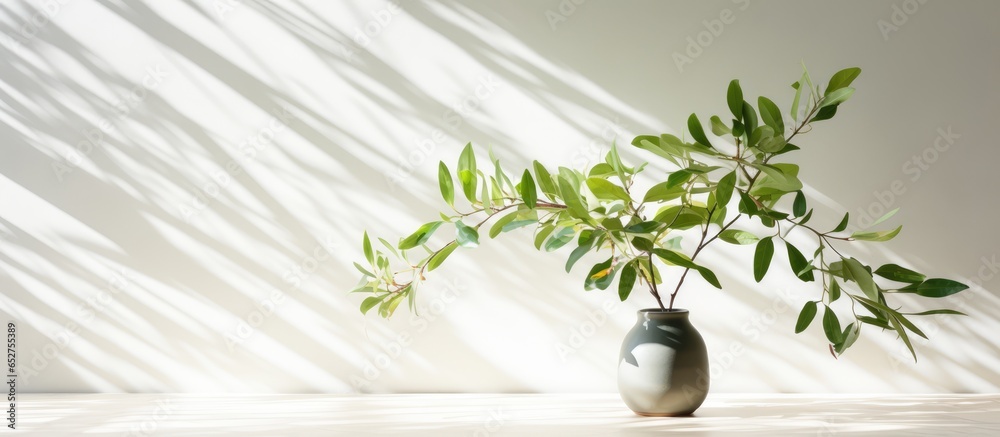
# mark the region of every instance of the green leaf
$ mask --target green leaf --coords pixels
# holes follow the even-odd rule
[[[727,96],[727,103],[733,115],[738,119],[742,119],[743,104],[744,100],[742,90],[738,80],[732,80],[729,85]]]
[[[875,284],[872,276],[861,262],[854,258],[844,258],[843,263],[845,271],[845,276],[849,279],[853,280],[870,300],[878,302],[879,298],[879,293],[877,285]]]
[[[460,220],[455,222],[457,236],[456,240],[460,246],[464,247],[473,248],[478,247],[479,243],[479,237],[478,232],[476,229],[465,224]]]
[[[720,179],[716,188],[716,204],[722,207],[727,206],[732,196],[736,183],[736,171],[734,170]]]
[[[370,264],[374,264],[374,255],[372,245],[366,230],[363,236],[363,248],[364,254],[367,260]]]
[[[705,135],[701,122],[697,118],[696,114],[692,113],[688,120],[688,129],[693,139],[699,143],[707,147],[712,147],[711,144]]]
[[[718,116],[711,116],[710,120],[712,132],[717,136],[721,136],[729,134],[733,134],[731,130],[726,124],[724,124]]]
[[[792,104],[790,110],[790,115],[794,120],[798,120],[799,105],[803,88],[802,84],[805,83],[806,77],[807,72],[804,72],[802,78],[800,81],[793,83],[792,87],[796,90],[795,96]]]
[[[549,237],[545,244],[545,249],[548,253],[554,251],[562,247],[571,241],[575,232],[572,227],[563,227]]]
[[[835,345],[842,342],[842,331],[839,320],[834,312],[829,307],[825,307],[823,319],[823,325],[826,336],[830,343]]]
[[[742,123],[738,119],[733,119],[732,122],[733,122],[732,135],[737,138],[742,136],[745,132],[745,128]]]
[[[793,151],[800,150],[800,148],[790,143],[786,143],[782,149],[774,153],[774,155],[778,155],[787,153]]]
[[[799,220],[798,225],[805,225],[810,219],[812,215],[813,211],[813,209],[809,209],[807,213]]]
[[[407,250],[425,244],[443,222],[441,221],[435,221],[423,225],[415,232],[401,241],[399,245],[399,250]]]
[[[399,259],[400,255],[395,247],[392,246],[388,241],[383,238],[378,238],[378,239],[382,245],[388,249],[391,253]]]
[[[831,303],[836,301],[841,297],[842,291],[838,281],[832,276],[830,278],[831,281],[829,287],[829,299]]]
[[[667,188],[673,188],[681,185],[685,183],[691,179],[692,173],[689,171],[683,169],[674,172],[669,175],[667,181]]]
[[[562,176],[558,176],[560,194],[567,206],[567,210],[573,217],[578,218],[592,224],[596,223],[594,219],[590,216],[588,209],[584,205],[583,200],[571,181]]]
[[[550,225],[541,226],[538,230],[535,236],[534,243],[536,250],[541,250],[542,245],[546,240],[552,233],[556,228],[556,226],[550,224]]]
[[[849,213],[845,213],[845,214],[842,220],[831,232],[832,233],[840,232],[846,229],[848,225],[849,219]]]
[[[529,208],[534,209],[537,202],[537,191],[530,172],[526,169],[523,174],[519,186],[521,196],[524,202]]]
[[[565,270],[568,274],[577,261],[588,252],[593,248],[593,239],[590,239],[573,250],[567,260],[565,267]]]
[[[918,327],[911,322],[903,315],[894,311],[891,316],[897,319],[901,324],[912,332],[927,340],[928,338]]]
[[[858,319],[860,321],[867,324],[890,330],[894,330],[894,328],[889,324],[887,320],[884,320],[872,317],[866,316],[859,316]]]
[[[803,186],[797,177],[798,167],[792,164],[782,164],[773,165],[769,164],[752,164],[750,165],[758,169],[764,173],[764,177],[758,178],[756,185],[752,188],[752,192],[759,195],[770,194],[775,190],[785,193],[800,190]]]
[[[672,250],[658,248],[654,248],[653,253],[665,261],[678,266],[698,271],[701,276],[708,282],[715,287],[720,289],[722,288],[715,274],[709,269],[695,263],[685,256]]]
[[[727,229],[719,234],[719,238],[724,241],[732,244],[743,245],[754,244],[760,240],[757,236],[746,231],[731,229]]]
[[[742,110],[743,116],[743,121],[746,131],[747,132],[752,134],[758,126],[757,116],[755,110],[749,103],[744,101]]]
[[[443,198],[449,206],[454,206],[454,182],[450,172],[444,162],[439,162],[439,186]]]
[[[640,237],[636,237],[631,240],[632,246],[641,251],[648,252],[652,252],[654,249],[653,243],[648,239]]]
[[[842,341],[841,343],[835,346],[835,350],[838,355],[841,354],[854,344],[858,338],[860,333],[860,325],[856,326],[854,321],[845,327],[841,337]]]
[[[791,244],[786,242],[786,249],[792,271],[797,277],[804,281],[814,281],[814,276],[812,270],[813,267],[800,251],[796,247]]]
[[[827,87],[826,92],[828,94],[833,91],[849,86],[859,75],[862,69],[855,67],[841,70],[832,76]]]
[[[708,220],[707,210],[702,207],[690,207],[682,205],[670,205],[660,209],[654,217],[654,220],[666,224],[669,228],[681,230],[686,229],[706,223]]]
[[[362,273],[364,275],[369,277],[376,278],[377,276],[373,273],[366,269],[362,266],[356,262],[354,262],[354,265],[358,271]]]
[[[654,220],[655,221],[647,221],[634,224],[625,228],[625,232],[636,234],[650,233],[654,231],[662,225],[662,223]]]
[[[893,281],[908,283],[919,283],[924,281],[926,277],[922,274],[895,264],[886,264],[874,271],[874,274]]]
[[[490,194],[490,183],[484,173],[480,171],[479,174],[482,178],[483,183],[481,190],[481,199],[483,206],[485,210],[490,210],[492,204],[491,200],[494,198]]]
[[[743,191],[739,191],[740,199],[739,207],[739,211],[752,216],[757,214],[759,210],[756,204],[752,198]]]
[[[817,303],[813,301],[808,301],[803,307],[798,317],[795,329],[796,334],[800,333],[806,330],[811,323],[817,313]]]
[[[787,144],[784,138],[780,136],[773,136],[764,138],[756,146],[760,151],[768,153],[777,153],[784,149],[787,145]],[[769,127],[765,126],[769,129]]]
[[[836,115],[837,111],[838,105],[834,105],[832,106],[824,107],[817,112],[815,116],[811,120],[811,122],[814,122],[831,119]]]
[[[702,277],[713,286],[718,289],[722,289],[721,283],[719,281],[715,273],[706,267],[700,266],[697,270]]]
[[[587,179],[586,183],[591,192],[600,199],[605,200],[622,200],[629,203],[632,200],[628,193],[621,187],[605,179],[592,177]]]
[[[760,115],[763,122],[768,126],[772,128],[779,137],[783,136],[784,128],[783,118],[779,108],[773,101],[761,95],[758,100],[758,107],[760,111]]]
[[[700,267],[693,262],[686,256],[672,250],[658,248],[654,248],[653,253],[665,261],[671,264],[691,269],[697,269]]]
[[[611,148],[606,157],[606,162],[607,160],[619,178],[620,182],[624,185],[627,185],[626,171],[627,169],[621,160],[620,156],[617,149],[616,143],[613,140]]]
[[[748,145],[752,147],[762,140],[762,139],[774,137],[774,130],[770,127],[765,125],[757,127],[751,134],[749,140]]]
[[[362,302],[360,308],[362,314],[365,314],[380,303],[387,297],[391,295],[391,293],[387,293],[380,296],[373,296],[365,298]]]
[[[515,211],[504,216],[497,220],[491,228],[489,232],[489,237],[494,238],[502,232],[504,227],[508,224],[514,221],[517,217],[517,212]]]
[[[793,215],[797,218],[802,216],[806,214],[807,208],[807,204],[806,199],[802,191],[800,190],[796,192],[793,204]]]
[[[659,156],[664,158],[677,165],[679,164],[676,158],[680,153],[661,140],[662,137],[644,135],[642,136],[638,136],[631,142],[634,146],[651,152]]]
[[[938,298],[948,296],[962,291],[968,288],[967,285],[948,279],[934,278],[936,279],[928,279],[917,286],[917,294],[926,297]]]
[[[537,161],[533,161],[533,165],[535,173],[535,178],[539,187],[546,196],[551,200],[555,201],[559,192],[554,183],[550,173],[547,170],[541,163]]]
[[[619,281],[619,296],[621,301],[625,301],[630,294],[634,286],[637,276],[637,272],[632,262],[630,262],[622,269]]]
[[[937,315],[941,314],[948,315],[956,315],[967,316],[967,314],[955,310],[947,309],[939,309],[935,310],[931,310],[918,313],[902,313],[908,315],[918,316],[929,315]]]
[[[449,243],[432,256],[428,261],[427,268],[428,271],[432,271],[438,267],[458,246],[457,242],[454,241]]]
[[[616,174],[614,167],[609,164],[605,163],[600,163],[591,168],[588,174],[589,177],[593,177],[606,178]]]
[[[505,193],[504,193],[500,183],[494,176],[490,178],[492,190],[491,191],[492,203],[499,206],[504,204],[504,199]]]
[[[506,224],[502,227],[501,232],[507,232],[537,223],[537,218],[521,218],[519,213],[518,219]]]
[[[901,225],[894,229],[889,231],[858,232],[853,233],[850,237],[857,240],[870,241],[875,241],[882,242],[890,240],[896,236],[901,231],[902,225]]]
[[[916,362],[917,358],[914,349],[909,339],[908,335],[901,325],[899,321],[894,317],[890,316],[888,319],[893,328],[898,334],[910,352]]]
[[[664,202],[672,200],[680,197],[687,192],[683,187],[670,187],[668,182],[663,182],[655,185],[649,189],[643,199],[643,203]]]
[[[385,318],[391,317],[394,312],[399,305],[403,298],[409,292],[403,290],[409,290],[409,286],[407,288],[396,293],[393,293],[392,297],[384,301],[379,306],[379,315]]]
[[[822,108],[838,105],[843,102],[849,99],[854,92],[854,88],[844,87],[845,88],[840,88],[832,92],[828,92],[824,98],[820,101],[819,107]]]
[[[460,156],[458,164],[458,174],[460,182],[463,188],[463,192],[468,200],[473,203],[477,203],[476,194],[477,196],[477,168],[476,160],[471,143],[467,143]]]
[[[614,258],[609,258],[605,261],[594,265],[588,274],[585,280],[585,290],[593,290],[595,287],[603,290],[607,288],[614,276],[614,270],[611,265]]]
[[[758,242],[756,247],[754,259],[754,275],[755,279],[758,283],[762,280],[769,268],[774,251],[773,242],[771,237],[766,237]]]
[[[877,225],[883,222],[888,219],[894,215],[898,212],[900,208],[898,208],[898,207],[894,209],[885,214],[870,225],[869,224],[869,228]]]

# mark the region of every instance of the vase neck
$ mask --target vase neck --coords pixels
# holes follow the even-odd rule
[[[673,309],[669,310],[655,309],[645,309],[637,311],[637,317],[639,321],[646,321],[661,322],[687,320],[689,316],[689,311],[685,309]]]

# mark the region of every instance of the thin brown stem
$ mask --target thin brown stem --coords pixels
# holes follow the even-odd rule
[[[739,218],[740,218],[739,214],[727,223],[713,236],[706,241],[708,226],[703,231],[702,238],[691,258],[692,262],[695,260],[703,248],[718,238],[720,234],[734,224]],[[672,310],[674,301],[690,269],[691,268],[686,268],[682,274],[674,291],[670,294],[669,307]]]
[[[650,288],[651,293],[657,301],[660,309],[666,310],[662,301],[662,299],[658,292],[657,286],[655,278],[653,262],[653,254],[648,252],[648,259],[649,275],[650,277],[648,281]],[[671,298],[671,304],[670,308],[672,308],[673,296]]]
[[[454,239],[437,250],[433,252],[421,266],[419,266],[419,278],[424,279],[424,274],[431,259],[452,244],[457,243],[457,239]],[[485,218],[477,224],[473,226],[477,230],[484,224],[492,218],[502,212],[512,207],[524,205],[524,203],[514,203],[494,210]],[[562,205],[543,201],[536,201],[536,208],[551,209],[563,209],[567,208],[566,205]],[[486,211],[484,209],[479,211]]]

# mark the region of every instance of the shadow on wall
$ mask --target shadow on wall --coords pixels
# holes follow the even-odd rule
[[[340,292],[353,287],[356,243],[361,228],[397,229],[402,219],[369,208],[359,217],[344,212],[362,198],[351,195],[352,186],[384,187],[384,169],[399,161],[389,150],[369,144],[362,127],[338,121],[337,115],[360,109],[341,102],[305,102],[288,89],[302,85],[269,68],[269,62],[296,63],[296,58],[255,60],[253,73],[186,31],[181,24],[138,2],[100,2],[103,12],[154,40],[174,68],[170,74],[194,80],[209,100],[220,86],[247,106],[214,110],[272,115],[271,127],[289,134],[274,137],[265,162],[251,162],[229,178],[209,176],[204,163],[239,162],[242,153],[211,124],[181,109],[153,88],[134,101],[118,102],[111,96],[130,95],[137,85],[53,20],[21,47],[0,46],[0,98],[4,105],[0,132],[6,140],[0,171],[25,209],[0,218],[0,264],[5,272],[2,308],[9,318],[20,321],[23,338],[38,340],[21,351],[37,347],[45,364],[30,389],[61,392],[60,386],[103,391],[192,391],[207,390],[332,392],[349,390],[360,361],[376,350],[359,326],[355,299]],[[405,14],[460,47],[474,61],[583,134],[594,131],[564,108],[596,112],[606,101],[584,91],[552,69],[537,66],[536,58],[600,82],[596,66],[543,49],[531,56],[504,51],[474,31],[478,25],[498,29],[528,47],[543,47],[548,35],[532,34],[507,20],[514,11],[446,2],[405,4]],[[438,117],[449,105],[419,88],[406,76],[354,41],[351,34],[297,3],[244,2],[240,10],[274,26],[325,66],[323,74],[343,82],[366,100],[411,126],[447,128]],[[458,374],[452,377],[497,390],[534,390],[520,375],[477,354],[456,321],[444,317],[434,332],[434,342],[464,349],[462,362],[447,365],[431,354],[414,360],[434,364],[404,371],[406,379],[476,368],[474,378]],[[535,320],[569,324],[589,308],[572,293],[553,292],[541,299],[533,295],[531,280],[517,276],[501,279],[510,293],[497,297],[521,308]],[[941,387],[997,380],[980,363],[933,355],[930,370],[947,371]],[[432,217],[432,191],[394,195],[391,208],[412,223],[416,217]],[[248,346],[231,348],[237,322],[247,320],[257,307],[269,318]],[[511,144],[509,135],[480,124],[466,123],[450,135],[496,144]],[[494,248],[505,261],[493,268],[518,269],[517,261],[535,256],[525,243]],[[202,198],[208,208],[178,208],[178,200],[213,180],[222,194]],[[44,10],[15,11],[1,4],[3,34],[18,34],[18,21]],[[747,292],[729,294],[753,312],[767,311],[772,296]],[[991,349],[992,341],[957,324],[946,324],[941,330]],[[219,21],[211,5],[187,2],[193,20]],[[884,353],[856,353],[860,365],[885,366]],[[770,387],[782,390],[781,374],[763,367],[758,370]],[[610,376],[615,362],[592,360],[585,364]],[[367,326],[376,336],[392,336],[392,329],[379,322]],[[976,301],[990,314],[1000,310],[994,298]],[[515,162],[527,162],[531,158],[511,148],[503,152]],[[659,131],[641,119],[625,117],[624,124]],[[239,35],[218,23],[219,31],[240,47]],[[739,335],[706,325],[703,330],[722,337]],[[762,348],[780,357],[787,345],[769,345]],[[114,129],[105,131],[98,120],[113,116]],[[286,146],[294,139],[310,145],[305,151]],[[472,267],[469,276],[486,276],[487,268]],[[637,97],[631,89],[622,89],[620,101]],[[310,266],[309,257],[334,259]],[[708,264],[730,262],[719,253]],[[864,351],[877,351],[872,345],[858,345]],[[271,302],[275,288],[285,293]],[[279,303],[283,312],[268,316]],[[723,274],[730,285],[741,281]],[[45,225],[61,224],[57,233]],[[788,371],[810,372],[792,365]],[[735,289],[753,289],[745,282]],[[281,313],[292,308],[295,318]]]

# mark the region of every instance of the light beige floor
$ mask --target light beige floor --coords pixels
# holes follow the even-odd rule
[[[190,395],[122,394],[21,394],[18,404],[18,429],[26,433],[49,436],[78,435],[190,436],[220,434],[250,436],[317,435],[496,436],[601,436],[658,434],[680,432],[698,435],[883,435],[971,435],[1000,436],[1000,395],[712,395],[692,418],[646,418],[633,415],[614,393],[546,395],[494,394],[329,395]]]

